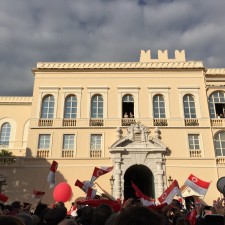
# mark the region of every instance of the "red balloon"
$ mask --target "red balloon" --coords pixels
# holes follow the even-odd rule
[[[62,182],[55,186],[53,193],[53,197],[56,203],[57,202],[66,202],[70,200],[72,195],[72,190],[70,186],[70,185],[65,182]]]

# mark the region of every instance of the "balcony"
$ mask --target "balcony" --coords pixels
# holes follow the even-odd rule
[[[225,126],[225,119],[215,118],[216,119],[211,119],[211,126],[216,127],[220,127]]]
[[[37,152],[37,157],[40,158],[48,158],[49,156],[49,150],[42,150],[38,149]]]
[[[90,157],[93,158],[100,158],[102,154],[101,155],[102,151],[100,149],[98,150],[90,150]]]
[[[221,156],[217,156],[216,161],[216,163],[220,165],[224,165],[225,163],[225,157]]]
[[[68,150],[62,150],[62,157],[65,158],[70,158],[74,157],[74,150],[70,150],[66,149]]]
[[[63,119],[63,127],[75,127],[76,125],[76,119]]]
[[[202,156],[202,151],[200,150],[190,150],[190,157],[193,158],[201,158]]]
[[[199,124],[198,119],[184,119],[185,126],[199,126]]]
[[[135,124],[136,122],[137,121],[133,118],[123,118],[121,122],[122,124],[122,126],[130,126],[131,124]]]
[[[168,126],[167,119],[153,119],[153,122],[154,126]]]
[[[43,127],[52,127],[53,125],[53,119],[39,119],[38,124],[38,126]]]
[[[99,119],[91,118],[89,122],[89,126],[95,126],[99,127],[104,126],[104,120],[103,119]]]

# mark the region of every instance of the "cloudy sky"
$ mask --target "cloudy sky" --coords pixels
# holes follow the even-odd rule
[[[181,50],[185,48],[187,60],[198,60],[203,61],[206,67],[225,67],[225,0],[107,0],[0,0],[0,96],[32,96],[33,76],[31,69],[36,66],[36,62],[47,61],[71,62],[104,61],[139,61],[140,49],[146,50],[150,49],[156,56],[157,50],[169,49],[169,55],[173,56],[175,49]]]

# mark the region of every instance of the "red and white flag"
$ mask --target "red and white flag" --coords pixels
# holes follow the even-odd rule
[[[185,182],[185,185],[189,187],[193,190],[201,195],[205,195],[210,185],[210,182],[207,182],[202,180],[198,178],[192,174],[191,174]]]
[[[47,180],[50,184],[50,188],[53,188],[55,186],[56,182],[55,174],[58,166],[58,163],[55,161],[53,161],[51,166],[49,172],[47,179]]]
[[[94,199],[94,198],[96,195],[96,190],[92,189],[94,188],[88,187],[87,192],[86,200],[87,199]]]
[[[33,190],[32,198],[42,198],[45,193],[46,192]]]
[[[81,189],[86,193],[87,193],[88,189],[88,188],[93,186],[94,185],[89,182],[91,181],[85,181],[81,182],[81,181],[77,179],[75,183],[75,186],[77,186]]]
[[[133,189],[134,188],[136,196],[139,198],[140,198],[141,201],[144,206],[148,206],[156,204],[155,203],[154,199],[151,198],[142,193],[140,189],[135,185],[137,184],[133,184],[135,183],[131,181],[132,185]]]
[[[165,203],[170,204],[175,196],[177,195],[182,196],[181,193],[178,182],[175,179],[170,186],[166,189],[158,199],[159,202],[161,203]]]
[[[7,201],[9,197],[5,195],[2,193],[0,193],[0,203],[4,204],[6,201],[7,203]]]
[[[113,167],[99,167],[101,168],[95,167],[92,175],[91,182],[92,183],[99,177],[111,171],[112,171]]]

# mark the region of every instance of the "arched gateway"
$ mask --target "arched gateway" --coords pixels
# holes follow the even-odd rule
[[[150,133],[147,127],[139,123],[133,124],[127,129],[128,132],[126,136],[122,136],[120,127],[117,130],[118,136],[118,140],[109,148],[112,158],[114,165],[113,175],[115,180],[113,190],[113,194],[115,198],[126,198],[135,197],[134,191],[131,185],[131,180],[135,183],[143,193],[154,198],[159,197],[164,189],[165,164],[164,160],[164,156],[166,152],[166,147],[159,138],[159,129],[155,127],[155,135],[150,137],[149,133]]]

